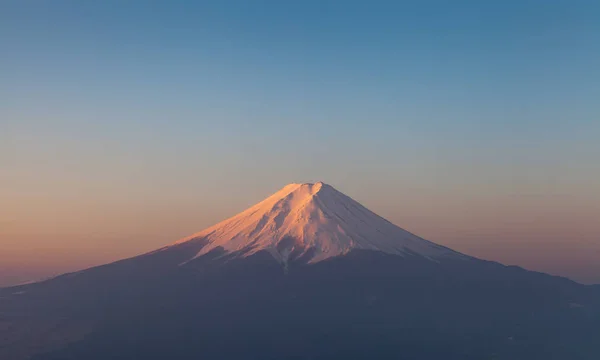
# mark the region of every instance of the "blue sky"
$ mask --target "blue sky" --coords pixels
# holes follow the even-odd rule
[[[595,1],[302,1],[4,1],[0,6],[0,156],[1,194],[11,206],[0,212],[6,225],[0,239],[13,255],[41,245],[59,255],[80,245],[83,254],[105,246],[105,256],[89,263],[132,254],[198,230],[249,205],[290,182],[323,180],[337,187],[403,227],[458,249],[490,258],[500,250],[499,260],[565,273],[600,281],[600,267],[586,272],[572,264],[583,255],[588,263],[600,262],[600,230],[593,215],[600,210],[600,26],[600,5]],[[529,249],[543,243],[553,255],[570,248],[582,248],[560,268],[558,254],[545,262],[511,255],[521,252],[515,242]],[[161,216],[165,226],[139,230],[156,218]],[[90,228],[99,229],[96,237],[81,245]],[[91,214],[74,228],[73,215]],[[508,234],[502,229],[516,224],[519,230]]]

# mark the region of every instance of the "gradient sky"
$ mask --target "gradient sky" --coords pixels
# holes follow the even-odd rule
[[[103,263],[154,249],[239,212],[291,182],[325,181],[402,227],[421,236],[472,255],[566,276],[586,283],[600,283],[600,3],[592,0],[416,1],[62,1],[7,0],[0,2],[0,285]]]

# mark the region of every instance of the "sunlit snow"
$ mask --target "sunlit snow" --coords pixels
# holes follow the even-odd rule
[[[176,244],[198,240],[205,240],[209,243],[195,257],[201,256],[218,247],[222,247],[227,252],[239,252],[244,257],[266,249],[278,260],[285,262],[293,252],[296,256],[305,256],[311,262],[317,262],[332,257],[343,255],[353,249],[375,250],[398,255],[417,254],[433,259],[445,256],[463,256],[442,246],[432,243],[406,231],[377,215],[354,200],[326,184],[318,183],[289,184],[266,199],[233,217],[223,221],[198,233],[180,240]]]

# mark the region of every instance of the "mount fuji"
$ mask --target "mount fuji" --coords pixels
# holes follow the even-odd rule
[[[209,228],[164,247],[136,257],[30,284],[0,290],[0,360],[112,359],[426,359],[599,359],[600,351],[600,289],[561,278],[471,257],[424,239],[398,227],[325,183],[290,184],[252,207]]]

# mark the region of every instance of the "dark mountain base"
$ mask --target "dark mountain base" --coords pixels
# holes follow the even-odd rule
[[[36,356],[35,360],[86,359],[365,359],[377,358],[426,360],[431,359],[545,359],[600,359],[600,298],[596,290],[564,279],[474,259],[433,262],[419,256],[401,257],[366,251],[354,251],[347,255],[310,265],[299,262],[289,264],[287,271],[268,254],[262,253],[243,259],[220,257],[220,252],[212,252],[183,266],[168,266],[179,261],[176,254],[157,253],[146,255],[146,260],[132,259],[83,272],[75,276],[61,278],[26,289],[30,294],[12,306],[26,312],[52,313],[74,322],[91,324],[91,330],[81,339]],[[47,299],[43,304],[35,304],[35,299]]]

